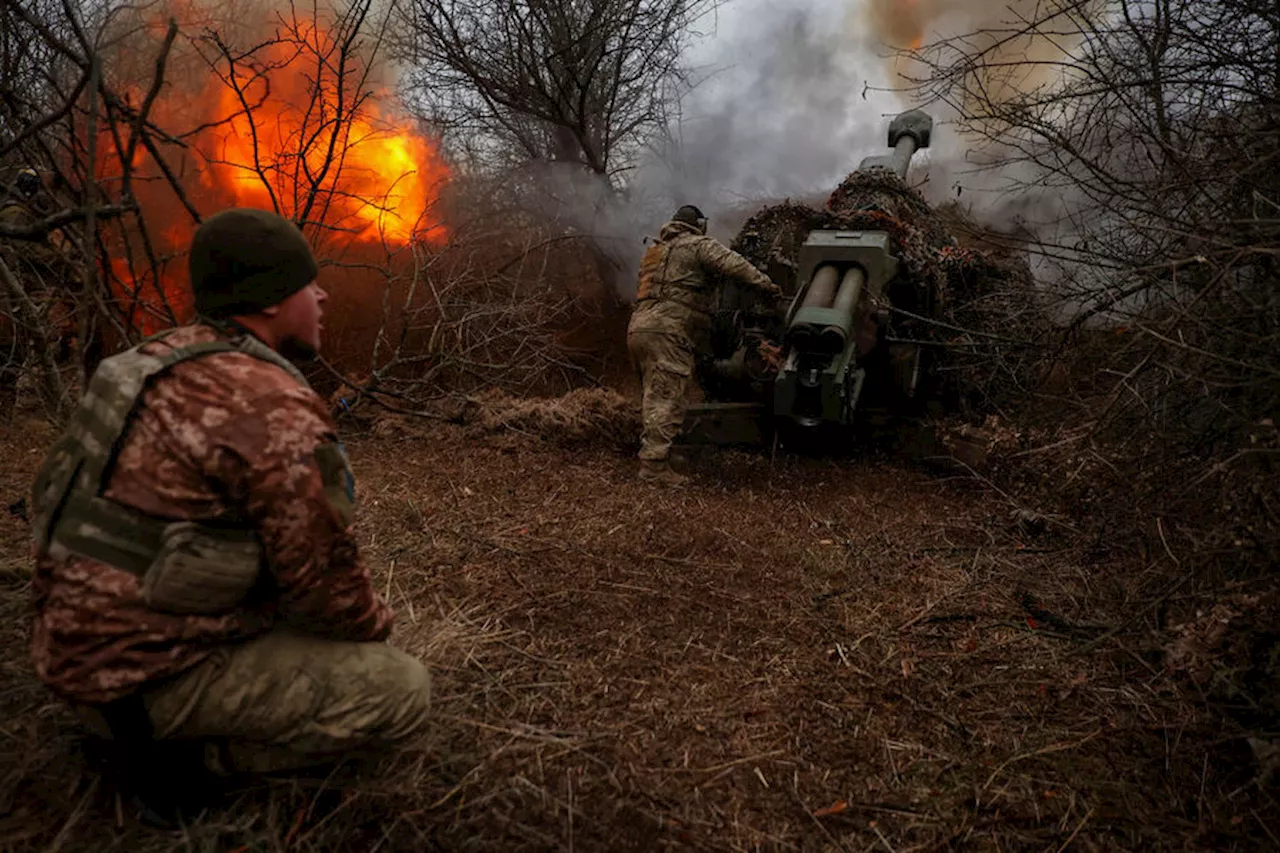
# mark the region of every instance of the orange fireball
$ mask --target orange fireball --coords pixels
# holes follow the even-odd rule
[[[257,47],[244,54],[200,34],[217,32],[216,14],[188,0],[173,0],[167,12],[140,30],[152,44],[119,58],[119,73],[148,73],[138,58],[154,56],[165,34],[170,12],[178,15],[181,34],[196,41],[177,40],[162,94],[151,111],[151,121],[185,143],[183,148],[161,145],[171,173],[182,175],[184,201],[168,187],[159,167],[141,145],[134,153],[132,187],[147,226],[150,244],[124,234],[108,265],[120,314],[135,328],[147,332],[165,325],[167,316],[184,321],[191,313],[183,256],[195,228],[191,209],[204,216],[233,205],[273,209],[300,222],[322,255],[378,266],[393,252],[414,243],[439,244],[448,236],[435,205],[450,173],[434,141],[398,110],[389,89],[373,85],[368,58],[342,51],[334,33],[316,18],[245,14],[230,27]],[[106,133],[100,139],[99,177],[109,183],[124,154]],[[378,284],[347,273],[340,286],[362,290]],[[143,88],[124,86],[136,104],[145,99]]]
[[[219,108],[211,123],[222,123],[203,137],[199,147],[209,164],[202,181],[212,190],[231,193],[235,205],[280,209],[308,222],[316,222],[357,239],[403,245],[420,238],[436,243],[445,236],[441,224],[431,218],[431,207],[449,173],[434,146],[406,120],[383,109],[387,96],[362,98],[327,80],[317,86],[303,57],[328,57],[337,50],[329,33],[313,21],[303,21],[294,37],[265,47],[256,54],[255,69],[235,70],[210,82],[208,96]]]

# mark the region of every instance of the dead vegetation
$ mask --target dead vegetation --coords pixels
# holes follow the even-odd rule
[[[1042,261],[1041,288],[1061,327],[1055,339],[1062,382],[1050,393],[1032,398],[1062,430],[1049,439],[1082,467],[1080,483],[1121,482],[1115,504],[1180,522],[1166,537],[1179,553],[1203,553],[1223,576],[1244,577],[1276,562],[1280,528],[1274,505],[1251,500],[1239,479],[1274,490],[1273,418],[1280,398],[1280,307],[1275,266],[1278,134],[1274,51],[1278,25],[1273,5],[1252,0],[1219,0],[1205,5],[1044,2],[1023,18],[986,31],[940,40],[913,54],[922,94],[945,102],[1010,199],[1040,218],[1022,223]],[[1231,569],[1203,549],[1243,508],[1247,501],[1253,536],[1243,537]],[[1009,59],[1035,47],[1048,48],[1044,62],[1024,64]]]
[[[63,373],[77,335],[73,294],[79,285],[80,271],[64,254],[46,244],[0,240],[0,410],[11,413],[21,393],[20,385],[28,384],[48,417],[56,420],[69,412],[72,402],[68,387],[73,385]]]
[[[1027,217],[1021,229],[1038,254],[1042,296],[1057,316],[1052,369],[1016,409],[1001,413],[1002,472],[992,478],[1021,499],[1051,503],[1101,540],[1128,544],[1164,581],[1200,593],[1195,608],[1170,602],[1166,621],[1184,687],[1208,703],[1253,744],[1274,744],[1280,732],[1275,626],[1267,624],[1280,593],[1280,475],[1276,413],[1280,398],[1280,307],[1276,262],[1279,141],[1274,47],[1280,27],[1274,4],[1240,0],[1193,4],[1118,3],[1046,2],[986,30],[938,40],[911,54],[922,95],[945,103],[1009,203]],[[1028,53],[1042,57],[1032,64],[1015,61]]]
[[[437,725],[421,748],[360,771],[351,766],[325,778],[275,779],[234,795],[179,834],[154,833],[118,811],[77,758],[75,723],[32,678],[25,654],[27,592],[21,571],[4,572],[0,764],[0,845],[9,850],[549,850],[594,850],[1265,849],[1278,831],[1274,794],[1256,784],[1250,750],[1185,694],[1163,662],[1160,630],[1168,612],[1204,601],[1188,585],[1166,587],[1160,554],[1147,563],[1077,532],[1071,517],[1043,517],[968,478],[944,480],[873,458],[837,462],[728,453],[693,458],[694,487],[665,494],[634,480],[630,455],[606,444],[567,450],[555,444],[565,413],[533,416],[554,440],[513,442],[463,426],[415,420],[351,442],[362,502],[361,530],[377,584],[399,610],[394,643],[428,659],[436,675]],[[4,503],[24,492],[46,436],[23,425],[5,438]],[[26,527],[10,515],[0,525],[6,554],[20,554]]]
[[[368,427],[350,444],[361,481],[363,542],[378,583],[401,612],[395,643],[427,658],[437,674],[438,724],[426,744],[372,769],[345,768],[325,779],[276,779],[235,794],[178,835],[142,829],[80,761],[73,718],[34,681],[25,651],[29,601],[24,496],[51,433],[20,401],[0,442],[0,587],[0,848],[18,850],[596,850],[1273,849],[1280,846],[1275,796],[1277,472],[1274,258],[1274,115],[1227,111],[1185,142],[1117,149],[1126,198],[1152,227],[1136,236],[1101,216],[1088,259],[1107,274],[1062,278],[1062,300],[1094,299],[1080,324],[1047,330],[1027,272],[1001,235],[973,230],[960,210],[929,211],[907,188],[851,178],[824,209],[784,204],[753,216],[738,247],[780,279],[807,229],[823,226],[890,229],[914,277],[937,282],[947,301],[928,334],[944,349],[963,417],[949,447],[981,451],[945,478],[869,456],[839,461],[727,453],[694,460],[695,486],[670,496],[634,480],[635,402],[593,385],[619,363],[617,309],[582,291],[600,257],[571,233],[537,230],[499,194],[469,213],[510,227],[471,230],[451,219],[451,251],[405,253],[375,270],[384,309],[334,329],[346,373],[334,404]],[[79,140],[94,120],[114,129],[118,153],[170,144],[139,106],[111,90],[81,95],[99,69],[89,41],[66,20],[58,43],[28,40],[62,63],[6,123],[44,126],[53,142]],[[98,194],[91,152],[72,146],[70,230],[93,235],[119,193]],[[120,272],[102,260],[82,287],[77,335],[120,319],[95,299],[137,308],[139,289],[119,292]],[[1190,184],[1125,166],[1152,151],[1176,152]],[[40,134],[5,140],[3,153],[47,165],[60,161]],[[158,281],[173,258],[137,244],[129,254],[151,272],[123,278]],[[1268,12],[1254,2],[1209,4],[1252,27]],[[83,370],[99,333],[76,339],[81,353],[45,377]],[[13,34],[38,22],[24,5],[0,1]],[[1219,47],[1260,42],[1224,19]],[[7,65],[6,92],[22,92],[29,81],[12,72],[47,64]],[[1238,158],[1222,145],[1240,135],[1251,140]],[[350,256],[336,265],[348,273],[368,260]],[[1106,123],[1078,125],[1087,143]]]
[[[469,398],[461,420],[469,426],[475,436],[513,433],[536,440],[544,440],[568,449],[594,446],[625,451],[636,446],[641,427],[639,412],[635,402],[610,389],[576,389],[556,398],[519,398],[495,391]]]

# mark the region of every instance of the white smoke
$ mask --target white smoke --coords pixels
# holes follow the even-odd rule
[[[1011,0],[997,5],[981,0],[818,0],[732,0],[721,9],[717,27],[689,59],[709,77],[688,96],[671,145],[637,174],[637,182],[668,203],[696,202],[731,232],[744,216],[760,206],[786,197],[820,201],[866,156],[885,153],[887,125],[894,114],[920,105],[936,120],[932,148],[918,156],[910,179],[933,204],[955,199],[981,223],[1005,227],[1059,215],[1051,199],[1009,195],[1010,178],[1027,179],[985,167],[977,142],[958,133],[951,112],[942,105],[913,103],[898,73],[910,68],[894,57],[895,49],[992,28],[1005,29],[1032,12],[1038,0]],[[1060,43],[1013,41],[1008,59],[1053,60]],[[1026,73],[1015,79],[1019,85],[1037,85],[1038,65],[1028,64]]]
[[[887,128],[894,114],[921,105],[935,120],[932,148],[917,156],[909,179],[933,205],[955,200],[979,223],[1000,228],[1031,227],[1062,215],[1055,198],[1008,192],[1010,174],[984,167],[976,142],[958,133],[951,112],[938,104],[917,104],[903,91],[902,64],[892,57],[904,38],[926,43],[1014,20],[1021,7],[1036,0],[1012,0],[997,7],[980,0],[791,0],[731,0],[720,9],[715,25],[687,57],[698,84],[685,98],[667,144],[658,145],[627,181],[627,199],[621,210],[592,209],[591,230],[608,239],[628,267],[637,266],[645,235],[654,235],[678,204],[698,204],[710,217],[712,235],[727,242],[751,213],[786,198],[818,205],[865,156],[887,153]]]
[[[709,216],[711,234],[728,243],[746,218],[765,205],[789,198],[819,204],[866,155],[885,152],[888,118],[907,107],[901,99],[886,91],[885,49],[857,21],[859,10],[850,8],[847,0],[792,0],[784,4],[763,0],[732,0],[720,9],[706,36],[687,57],[696,86],[684,97],[667,140],[655,145],[626,181],[624,201],[571,207],[583,221],[582,227],[619,262],[618,288],[626,298],[634,295],[634,280],[646,238],[654,236],[679,205],[696,204]],[[582,198],[575,178],[569,196]]]
[[[686,98],[679,121],[672,127],[672,140],[636,177],[669,204],[695,203],[711,216],[713,230],[720,230],[763,204],[787,198],[824,198],[866,155],[883,153],[888,118],[906,107],[899,97],[885,91],[888,76],[883,56],[885,49],[856,19],[860,11],[846,0],[794,0],[784,4],[763,0],[735,0],[722,9],[714,34],[699,46],[689,60],[706,79]]]

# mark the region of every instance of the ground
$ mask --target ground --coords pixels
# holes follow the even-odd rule
[[[83,767],[71,717],[32,678],[26,656],[29,557],[18,506],[0,516],[0,623],[5,633],[0,709],[0,849],[11,850],[832,850],[1266,849],[1280,830],[1274,803],[1250,783],[1247,764],[1152,655],[1142,561],[1121,546],[1081,535],[1074,519],[1037,516],[979,480],[875,456],[828,460],[731,451],[692,455],[693,486],[671,493],[638,481],[626,442],[557,443],[556,437],[439,423],[385,420],[349,440],[362,499],[360,529],[377,583],[400,612],[392,642],[427,659],[435,674],[437,720],[427,744],[370,768],[342,768],[329,777],[271,779],[232,797],[177,834],[142,827]],[[32,417],[18,415],[3,434],[0,500],[7,506],[23,497],[52,433]]]

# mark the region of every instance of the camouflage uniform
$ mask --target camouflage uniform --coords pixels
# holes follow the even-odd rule
[[[29,228],[38,221],[32,209],[26,204],[16,199],[5,199],[0,202],[0,227],[17,230]]]
[[[44,185],[36,172],[31,169],[23,169],[11,182],[6,192],[0,198],[0,227],[17,230],[30,228],[38,221],[40,213],[37,209]]]
[[[636,306],[628,326],[627,345],[643,383],[643,434],[639,458],[647,462],[665,462],[684,421],[688,392],[698,352],[706,345],[721,280],[729,280],[778,296],[780,289],[750,263],[690,223],[673,220],[663,226],[658,240],[647,251],[641,263]]]
[[[428,709],[429,680],[422,663],[384,644],[394,615],[373,589],[351,528],[354,505],[353,481],[325,405],[293,367],[256,339],[222,326],[186,326],[103,363],[65,437],[49,456],[35,493],[37,551],[32,649],[37,675],[56,693],[77,706],[90,723],[99,725],[123,702],[146,716],[143,726],[155,739],[199,739],[223,743],[236,770],[284,769],[319,762],[353,749],[399,743],[422,729]],[[63,488],[70,459],[74,483],[93,465],[94,442],[104,443],[101,411],[122,405],[133,412],[97,486]],[[129,401],[121,358],[151,357],[158,365],[184,351],[197,353],[142,380],[136,405]],[[188,574],[157,579],[158,549]],[[208,539],[173,538],[190,528]],[[223,570],[232,564],[249,567],[238,577]],[[87,445],[90,463],[75,460]]]
[[[0,281],[0,422],[7,420],[12,414],[17,404],[18,381],[21,376],[28,348],[25,333],[19,318],[22,314],[7,286]],[[0,194],[0,228],[13,229],[24,229],[30,227],[36,220],[27,206],[17,199]],[[0,261],[7,261],[12,275],[20,275],[16,266],[6,252]],[[0,242],[5,237],[0,233]]]

